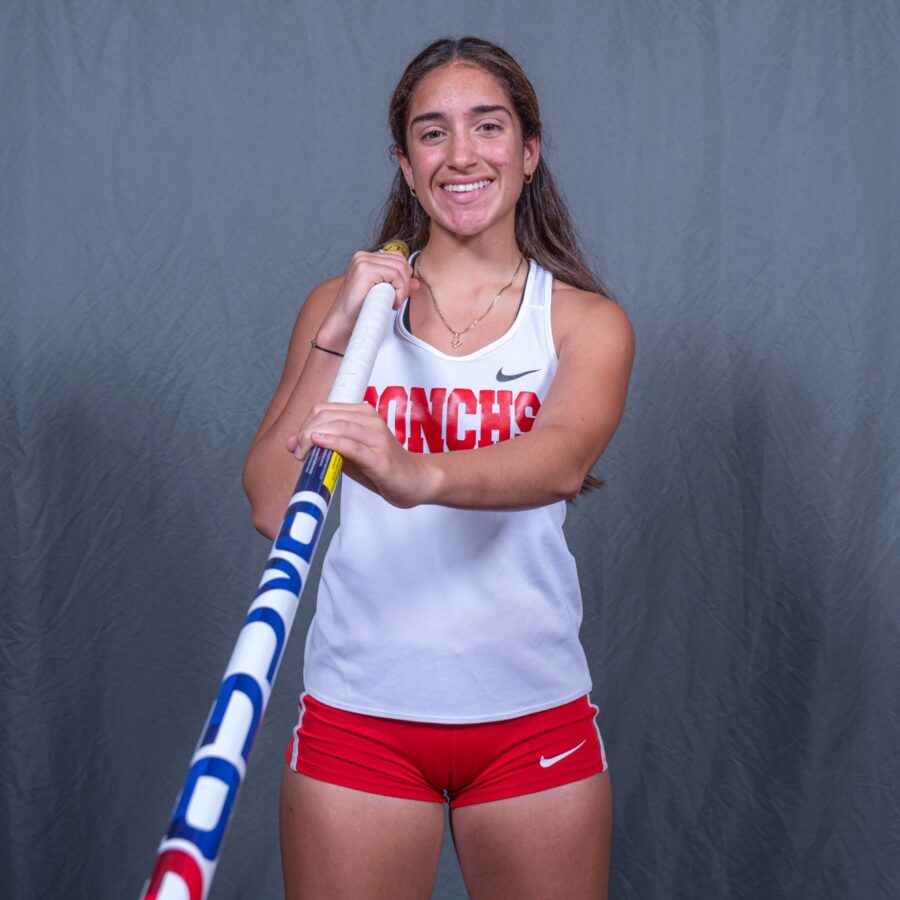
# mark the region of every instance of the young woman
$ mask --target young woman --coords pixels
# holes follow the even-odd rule
[[[393,252],[357,252],[344,275],[317,286],[299,312],[282,378],[248,455],[244,477],[256,527],[271,539],[279,527],[303,457],[316,444],[345,456],[340,525],[326,556],[315,617],[307,641],[300,715],[287,754],[281,799],[281,838],[288,898],[428,898],[434,882],[442,840],[444,802],[450,802],[453,837],[468,890],[473,898],[605,898],[612,817],[606,756],[589,699],[590,677],[578,636],[582,604],[574,564],[561,534],[566,502],[580,492],[621,418],[633,354],[631,325],[583,262],[565,211],[540,152],[541,129],[535,92],[517,63],[500,47],[475,38],[436,41],[411,62],[392,97],[391,123],[399,166],[378,241],[401,237],[416,251],[410,262]],[[379,281],[393,284],[396,313],[380,348],[364,404],[324,403],[366,292]]]

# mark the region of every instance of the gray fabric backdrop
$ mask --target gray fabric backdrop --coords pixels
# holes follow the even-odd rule
[[[0,4],[0,350],[2,354],[2,618],[0,622],[0,895],[13,898],[119,898],[139,893],[269,548],[252,530],[240,483],[241,461],[278,376],[292,321],[308,290],[367,242],[391,173],[385,113],[390,90],[409,58],[436,35],[476,33],[502,42],[526,64],[544,103],[547,155],[559,177],[591,259],[636,324],[638,352],[628,412],[598,471],[609,487],[573,509],[566,526],[586,595],[583,633],[611,760],[615,798],[612,898],[889,898],[900,896],[898,461],[898,373],[900,8],[896,2],[700,2],[436,2],[350,3],[3,0]],[[214,900],[280,896],[275,807],[281,755],[293,718],[307,605],[299,620],[254,755],[212,894]],[[435,896],[465,896],[449,853]]]

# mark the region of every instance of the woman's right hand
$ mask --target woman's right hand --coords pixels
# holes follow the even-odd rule
[[[359,251],[353,255],[346,274],[331,307],[319,329],[317,340],[324,345],[341,352],[345,349],[360,311],[364,299],[371,288],[380,283],[391,283],[395,292],[393,308],[398,309],[404,300],[421,285],[413,275],[413,268],[399,251]]]

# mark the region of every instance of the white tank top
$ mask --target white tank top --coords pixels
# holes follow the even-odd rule
[[[304,670],[305,689],[322,702],[362,714],[439,723],[477,722],[511,718],[566,703],[590,690],[590,676],[578,635],[582,615],[581,596],[574,562],[561,532],[567,506],[562,501],[534,509],[509,511],[456,509],[433,505],[400,510],[350,479],[342,480],[341,519],[324,561],[315,615],[307,637]],[[366,396],[408,451],[431,453],[486,446],[528,432],[555,375],[557,359],[550,328],[552,275],[531,261],[518,316],[504,336],[472,354],[452,358],[409,333],[398,310],[382,342]]]

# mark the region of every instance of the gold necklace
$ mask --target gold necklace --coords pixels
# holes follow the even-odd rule
[[[438,304],[432,287],[421,274],[419,267],[420,254],[416,261],[414,275],[421,283],[425,285],[430,295],[435,309],[440,319],[444,325],[453,336],[451,344],[454,350],[461,345],[461,337],[474,329],[481,320],[489,314],[505,291],[514,283],[524,261],[525,257],[521,256],[515,271],[511,279],[497,294],[490,303],[485,311],[461,331],[454,330],[446,320]]]

